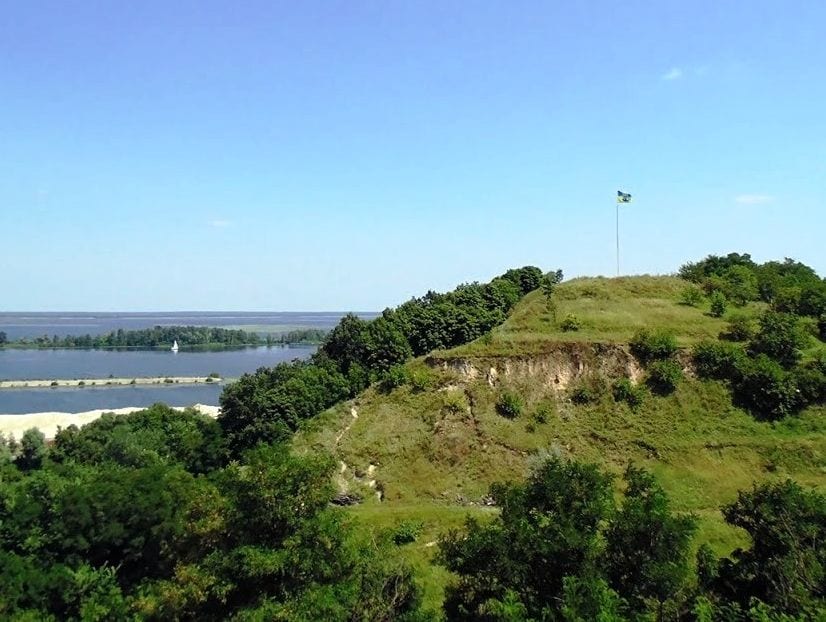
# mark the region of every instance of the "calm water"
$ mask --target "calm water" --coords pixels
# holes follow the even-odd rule
[[[315,351],[315,347],[262,347],[230,350],[194,352],[182,351],[176,354],[166,350],[30,350],[0,349],[0,379],[59,379],[156,376],[205,376],[214,372],[225,378],[234,378],[262,367],[270,367],[280,362],[307,358]],[[185,386],[133,386],[100,388],[0,389],[0,413],[9,414],[46,411],[78,412],[102,408],[113,408],[129,406],[146,406],[161,401],[177,407],[200,403],[217,405],[221,386],[189,385]]]
[[[220,327],[224,326],[244,327],[248,330],[266,332],[265,327],[274,332],[302,328],[332,329],[338,322],[345,312],[186,312],[164,313],[74,313],[67,312],[51,313],[18,313],[0,312],[0,331],[5,332],[10,340],[40,336],[91,335],[103,334],[119,329],[128,330],[150,328],[154,326],[187,325]],[[369,320],[378,314],[370,312],[358,312],[359,316]]]

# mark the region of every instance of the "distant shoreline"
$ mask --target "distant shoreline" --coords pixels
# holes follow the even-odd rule
[[[183,384],[219,384],[223,379],[217,376],[161,376],[157,377],[104,378],[69,379],[0,380],[0,389],[51,388],[61,388],[65,387],[82,388],[90,386],[101,387],[111,386],[150,385],[173,386]]]

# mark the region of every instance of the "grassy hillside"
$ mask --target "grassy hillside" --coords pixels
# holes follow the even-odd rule
[[[668,397],[649,396],[637,410],[614,401],[604,387],[619,374],[640,375],[627,351],[627,342],[640,327],[673,330],[683,347],[703,338],[715,338],[727,323],[698,308],[678,304],[686,282],[670,277],[632,277],[616,279],[574,279],[557,289],[557,319],[573,314],[581,321],[581,330],[563,333],[550,319],[540,291],[526,295],[503,326],[475,342],[408,364],[410,383],[386,392],[374,386],[354,401],[335,407],[309,423],[293,440],[297,451],[318,450],[329,452],[340,461],[339,489],[361,495],[364,501],[346,511],[379,529],[394,529],[406,520],[421,525],[421,536],[403,549],[419,572],[429,605],[437,609],[448,574],[430,563],[438,534],[460,523],[468,513],[484,516],[497,511],[484,505],[490,483],[523,477],[533,463],[550,452],[601,464],[619,474],[630,461],[653,471],[670,495],[677,509],[695,513],[701,521],[696,544],[707,542],[722,555],[745,542],[742,534],[724,524],[719,508],[755,482],[788,478],[826,490],[826,408],[810,408],[797,417],[774,423],[760,422],[734,405],[723,383],[688,378]],[[522,412],[512,420],[499,415],[495,404],[506,391],[522,397]],[[570,399],[572,391],[584,383],[596,388],[597,397],[590,403],[577,405]],[[755,314],[763,308],[755,303],[737,312]]]

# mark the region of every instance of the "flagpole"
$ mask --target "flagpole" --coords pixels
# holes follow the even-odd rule
[[[617,276],[619,276],[619,201],[617,201]]]

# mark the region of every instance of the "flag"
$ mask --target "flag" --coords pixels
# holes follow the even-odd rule
[[[617,191],[617,203],[630,203],[632,199],[632,195],[621,191]]]

